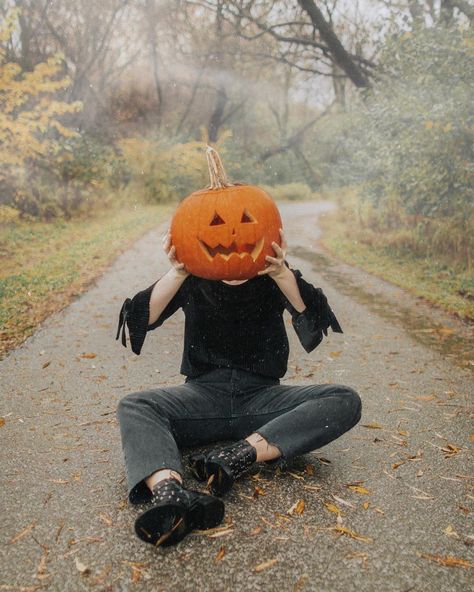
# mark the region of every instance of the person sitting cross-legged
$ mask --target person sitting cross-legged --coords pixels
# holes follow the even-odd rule
[[[249,280],[208,280],[192,275],[178,262],[169,229],[163,239],[163,246],[171,264],[170,270],[146,289],[125,300],[120,313],[117,340],[122,328],[122,344],[126,346],[125,325],[128,329],[132,351],[139,356],[147,332],[159,327],[181,307],[185,315],[184,345],[181,372],[186,378],[183,384],[172,386],[163,385],[129,394],[121,399],[117,409],[128,483],[128,497],[131,504],[150,503],[150,507],[136,518],[135,533],[143,541],[156,545],[175,545],[192,530],[212,528],[222,522],[225,511],[222,497],[253,464],[260,462],[283,467],[290,458],[318,449],[351,429],[361,418],[361,400],[354,388],[341,384],[282,385],[279,380],[286,374],[289,348],[283,316],[285,310],[289,311],[296,334],[307,353],[315,350],[329,330],[343,332],[322,290],[304,280],[300,271],[291,268],[286,260],[286,239],[281,229],[281,245],[272,242],[276,257],[267,256],[268,266]],[[209,493],[185,488],[180,448],[213,444],[208,452],[189,457],[193,476],[209,484]],[[226,447],[212,443],[231,441]]]

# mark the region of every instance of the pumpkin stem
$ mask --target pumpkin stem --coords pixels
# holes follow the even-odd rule
[[[207,144],[206,155],[210,178],[210,189],[220,189],[234,185],[228,181],[222,162],[219,155],[215,149],[208,145]]]

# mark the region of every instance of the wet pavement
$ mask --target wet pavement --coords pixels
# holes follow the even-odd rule
[[[0,543],[0,590],[94,590],[213,591],[256,590],[378,591],[397,592],[471,589],[474,561],[472,433],[472,329],[385,281],[335,260],[318,245],[318,214],[330,205],[286,203],[280,205],[289,246],[288,261],[310,282],[323,289],[345,333],[332,333],[309,355],[302,349],[287,318],[291,349],[288,372],[283,382],[290,384],[341,382],[357,389],[363,400],[363,416],[357,427],[326,447],[297,459],[283,473],[260,464],[226,496],[226,523],[216,532],[192,533],[176,547],[155,550],[135,538],[132,522],[141,509],[128,506],[118,427],[115,416],[116,404],[124,394],[152,386],[178,384],[185,380],[179,373],[184,316],[179,311],[160,328],[148,334],[140,357],[114,339],[122,300],[149,286],[168,266],[160,244],[167,223],[148,233],[118,259],[93,287],[61,312],[48,318],[34,335],[0,362],[1,415],[6,421],[0,429],[2,484]],[[187,474],[186,483],[193,488],[202,487]]]

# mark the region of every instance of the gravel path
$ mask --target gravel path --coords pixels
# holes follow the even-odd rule
[[[456,329],[464,346],[467,329],[418,304],[416,299],[375,277],[328,259],[317,245],[317,217],[329,204],[282,204],[281,209],[290,249],[287,260],[310,281],[324,290],[345,334],[330,334],[312,354],[306,354],[289,325],[291,354],[286,382],[293,384],[336,382],[351,385],[362,395],[364,416],[357,427],[328,446],[298,459],[282,474],[261,464],[226,496],[227,529],[211,533],[193,533],[175,548],[154,549],[138,540],[133,533],[133,521],[140,509],[128,505],[118,426],[114,415],[118,400],[127,393],[157,385],[182,383],[179,371],[184,316],[179,311],[158,330],[149,333],[140,357],[114,339],[122,300],[151,284],[168,263],[160,247],[165,224],[146,235],[118,259],[90,290],[64,310],[48,318],[33,336],[0,363],[0,416],[6,420],[0,431],[2,479],[0,546],[0,590],[65,591],[99,590],[210,591],[242,590],[403,592],[464,591],[472,589],[473,544],[472,511],[474,499],[468,403],[472,396],[472,373],[456,365],[446,349],[421,343],[418,335],[438,334],[441,322],[447,334]],[[287,514],[297,501],[304,500],[304,512]],[[187,484],[199,487],[187,474]],[[357,284],[358,292],[343,287]]]

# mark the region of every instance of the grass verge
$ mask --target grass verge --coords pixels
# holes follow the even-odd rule
[[[322,233],[319,241],[330,253],[347,263],[355,265],[366,271],[391,282],[455,315],[466,322],[474,322],[474,278],[472,272],[451,266],[440,258],[415,257],[405,249],[394,247],[394,238],[388,231],[382,235],[366,227],[358,227],[353,209],[341,206],[339,200],[338,209],[323,214],[320,218]]]
[[[0,254],[3,262],[0,271],[0,359],[4,358],[7,351],[17,346],[30,336],[47,316],[64,308],[78,295],[84,292],[93,281],[98,278],[120,253],[126,250],[143,234],[160,223],[171,210],[171,206],[135,204],[131,207],[118,204],[97,210],[87,218],[49,222],[34,222],[22,221],[17,218],[0,219]]]

